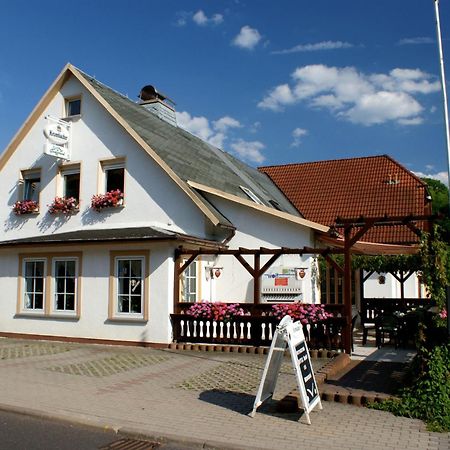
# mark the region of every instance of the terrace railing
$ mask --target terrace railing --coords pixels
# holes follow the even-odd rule
[[[262,315],[261,311],[265,308],[259,308],[260,315],[239,316],[227,321],[197,318],[184,314],[172,314],[171,318],[173,330],[173,342],[197,343],[226,345],[248,345],[257,347],[264,346],[270,346],[275,328],[279,321],[276,317],[268,315]],[[321,322],[304,326],[304,332],[310,348],[343,349],[342,332],[346,320],[341,317],[333,317]],[[245,308],[254,305],[242,304]]]

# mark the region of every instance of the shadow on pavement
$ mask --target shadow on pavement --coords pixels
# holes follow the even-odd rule
[[[352,369],[336,380],[327,380],[327,384],[331,384],[348,388],[365,390],[388,394],[396,394],[401,387],[408,365],[403,363],[375,361],[362,361]]]
[[[255,399],[255,396],[240,392],[229,391],[225,390],[214,389],[204,391],[199,394],[199,399],[208,403],[225,408],[244,415],[249,415],[252,410]],[[281,417],[285,419],[298,422],[303,413],[300,409],[300,411],[284,413],[277,410],[278,401],[270,399],[257,409],[257,414],[264,414],[272,416]]]

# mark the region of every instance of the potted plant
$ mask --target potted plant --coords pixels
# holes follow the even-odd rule
[[[17,215],[29,214],[36,213],[39,211],[39,206],[38,202],[31,200],[22,200],[14,203],[13,208],[13,212]]]
[[[98,212],[105,208],[117,207],[123,205],[123,193],[118,189],[116,190],[112,190],[104,194],[93,195],[91,202],[91,208]]]
[[[49,206],[49,214],[56,214],[60,213],[65,214],[70,214],[78,210],[78,204],[77,200],[73,197],[67,197],[69,198],[61,197],[56,197],[53,201]]]

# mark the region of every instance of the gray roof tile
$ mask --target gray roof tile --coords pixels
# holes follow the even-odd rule
[[[179,127],[174,127],[151,113],[141,106],[84,73],[79,71],[91,85],[150,147],[158,154],[183,181],[193,181],[248,200],[246,195],[239,187],[244,186],[253,191],[263,202],[267,206],[275,209],[270,200],[277,202],[280,210],[299,216],[298,212],[270,179],[266,175],[236,159],[231,155],[210,145]],[[224,222],[230,226],[229,221],[222,216]]]

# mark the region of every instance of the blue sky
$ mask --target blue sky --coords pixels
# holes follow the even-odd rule
[[[79,0],[75,2],[15,0],[0,0],[0,148],[4,149],[43,94],[66,63],[70,62],[116,90],[135,100],[142,86],[152,84],[175,101],[179,122],[183,127],[255,166],[388,154],[413,171],[445,179],[447,163],[433,0],[378,0],[370,2],[358,0],[246,0],[191,1],[187,0]],[[448,75],[450,71],[450,6],[448,0],[441,0],[441,22]]]

